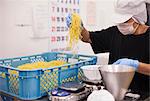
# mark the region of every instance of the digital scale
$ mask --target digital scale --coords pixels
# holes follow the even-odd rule
[[[83,79],[82,82],[71,82],[65,83],[58,88],[51,91],[49,97],[47,95],[46,97],[35,100],[32,101],[50,101],[48,100],[53,101],[86,101],[88,97],[92,92],[94,90],[96,90],[105,89],[103,84],[102,81],[91,81]],[[123,101],[139,101],[141,100],[137,100],[141,97],[137,94],[133,94],[127,93]],[[8,95],[0,93],[0,101],[23,101],[21,100]]]
[[[92,92],[92,91],[96,90],[105,89],[105,88],[102,81],[90,81],[86,79],[83,79],[81,84],[81,82],[76,83],[78,82],[70,82],[66,83],[57,89],[56,89],[52,91],[50,96],[49,99],[49,100],[54,101],[86,101],[88,97]],[[138,99],[141,97],[137,94],[135,94],[127,93],[123,101],[139,101]]]
[[[92,93],[93,90],[98,89],[96,90],[101,89],[101,83],[97,82],[98,83],[93,83],[89,81],[83,80],[82,84],[81,82],[69,82],[62,85],[57,89],[53,90],[51,93],[51,95],[49,99],[53,101],[86,101],[88,96]]]

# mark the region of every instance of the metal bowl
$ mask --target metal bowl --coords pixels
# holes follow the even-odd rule
[[[119,101],[123,99],[133,78],[135,71],[136,70],[132,67],[124,65],[104,65],[99,68],[99,69],[101,73],[102,79],[104,83],[107,90],[114,96],[117,101]]]

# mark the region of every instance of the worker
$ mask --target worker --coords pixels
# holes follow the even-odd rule
[[[150,27],[147,25],[145,25],[147,18],[147,16],[145,2],[150,3],[150,1],[148,0],[115,0],[115,10],[117,14],[118,14],[120,19],[115,19],[118,20],[116,25],[100,31],[90,32],[89,32],[83,27],[81,32],[82,38],[81,40],[84,42],[90,43],[94,52],[95,53],[110,52],[110,56],[109,61],[110,64],[114,63],[117,60],[121,58],[129,58],[133,59],[138,60],[144,63],[150,63],[149,56],[150,46],[149,48],[149,43]],[[137,93],[141,95],[140,101],[141,100],[142,100],[149,96],[149,76],[136,72],[131,84],[130,85],[129,89],[131,89],[133,93]],[[72,20],[70,16],[68,16],[66,20],[68,27],[70,26]],[[119,24],[118,22],[119,20],[120,22]]]
[[[114,64],[126,65],[134,67],[134,69],[138,72],[143,74],[148,75],[150,76],[150,64],[143,63],[138,61],[138,60],[129,59],[125,58],[121,59],[120,59],[113,63]]]

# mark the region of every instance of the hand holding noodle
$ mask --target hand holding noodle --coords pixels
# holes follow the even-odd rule
[[[75,46],[78,42],[79,41],[79,37],[81,37],[82,26],[81,22],[82,24],[80,16],[76,13],[71,13],[73,14],[69,14],[66,19],[67,26],[69,27],[69,34],[70,38],[69,42],[69,46],[72,50],[73,46],[74,48]]]
[[[86,42],[91,43],[91,42],[90,38],[89,33],[83,26],[83,24],[79,15],[75,13],[71,13],[73,14],[68,14],[68,15],[66,19],[66,23],[69,28],[69,32],[70,38],[69,45],[71,49],[73,48],[76,43],[77,45],[78,40],[80,39],[84,42]]]

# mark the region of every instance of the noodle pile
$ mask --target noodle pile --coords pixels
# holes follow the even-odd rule
[[[17,67],[21,70],[30,70],[44,68],[48,68],[52,67],[59,66],[66,64],[66,62],[59,60],[52,60],[54,61],[46,62],[42,61],[28,64],[25,64]]]
[[[31,70],[43,68],[44,69],[52,67],[59,66],[66,64],[67,64],[67,62],[60,60],[52,60],[54,61],[47,62],[41,61],[33,63],[29,63],[21,65],[17,67],[19,70]],[[10,75],[11,74],[14,74],[18,76],[18,71],[13,70],[9,70]]]

